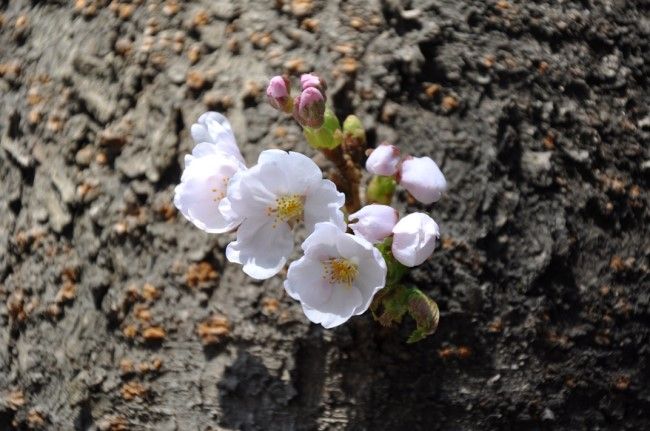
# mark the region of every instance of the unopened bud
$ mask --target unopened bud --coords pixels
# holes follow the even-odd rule
[[[398,212],[393,208],[386,205],[371,204],[364,207],[349,216],[349,220],[357,222],[348,224],[356,236],[360,236],[372,243],[377,243],[382,241],[387,237],[391,235],[394,227],[398,220]]]
[[[359,151],[363,152],[365,148],[366,144],[366,135],[365,130],[361,121],[357,116],[353,115],[348,115],[343,123],[343,128],[344,138],[349,145],[354,145],[359,148]]]
[[[400,150],[395,146],[387,144],[381,144],[375,148],[369,156],[366,162],[366,169],[372,174],[384,176],[392,176],[397,173],[397,169],[400,159]]]
[[[434,251],[439,234],[439,228],[437,224],[432,218],[425,214],[421,213],[412,213],[399,220],[392,230],[393,234],[393,240],[391,248],[392,253],[396,260],[405,266],[412,267],[422,264]]]
[[[439,200],[447,188],[446,180],[443,174],[435,162],[430,157],[412,157],[403,161],[400,171],[399,182],[409,193],[419,201],[425,204],[430,204]]]
[[[303,74],[300,79],[302,88],[304,90],[307,88],[312,87],[318,89],[322,94],[326,94],[325,93],[327,86],[324,80],[317,75],[312,73],[307,74]]]
[[[274,76],[270,81],[266,91],[269,104],[276,109],[285,112],[290,113],[292,110],[292,101],[290,97],[290,87],[288,79],[282,76]]]
[[[302,91],[300,95],[294,100],[293,114],[295,119],[303,126],[310,127],[316,129],[320,128],[323,124],[325,111],[325,99],[322,93],[317,89],[313,87],[308,87]]]

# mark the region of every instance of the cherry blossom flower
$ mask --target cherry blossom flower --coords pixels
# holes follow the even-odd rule
[[[225,206],[221,207],[220,204],[227,194],[227,189],[230,178],[237,172],[246,169],[245,165],[238,159],[232,155],[220,150],[215,144],[203,142],[193,148],[192,155],[185,155],[185,168],[181,177],[181,182],[175,189],[174,204],[182,214],[198,228],[210,233],[222,233],[232,230],[241,222],[241,218],[236,215]]]
[[[403,161],[399,175],[399,183],[404,188],[419,201],[425,204],[430,204],[439,200],[447,188],[446,180],[443,174],[435,162],[430,157],[409,157]]]
[[[227,245],[226,254],[229,261],[242,264],[244,272],[256,279],[266,279],[276,274],[285,264],[294,247],[293,226],[299,222],[303,222],[308,234],[312,232],[316,223],[330,221],[340,229],[344,231],[345,225],[340,208],[344,205],[345,196],[339,192],[331,181],[323,179],[322,172],[312,160],[300,153],[277,150],[266,150],[260,154],[257,165],[246,171],[240,171],[232,179],[228,188],[227,198],[221,203],[220,208],[238,215],[244,219],[237,232],[237,240]]]
[[[399,220],[393,229],[392,253],[396,260],[406,266],[411,267],[422,264],[433,252],[440,234],[438,225],[432,218],[425,214],[421,213],[412,213]]]
[[[400,150],[395,146],[387,144],[379,144],[372,152],[369,156],[366,162],[366,170],[375,175],[388,176],[392,176],[396,174],[398,169],[397,169],[400,159]]]
[[[206,142],[212,144],[222,151],[234,157],[243,163],[245,162],[238,147],[230,124],[226,117],[219,113],[215,112],[206,112],[200,116],[197,122],[191,126],[191,134],[196,144],[198,144]]]
[[[379,243],[392,234],[392,230],[399,218],[398,213],[395,209],[386,205],[372,204],[363,207],[358,211],[349,215],[349,220],[357,222],[348,224],[355,234],[362,237],[372,243]]]
[[[367,310],[374,296],[385,284],[387,269],[386,264],[380,252],[363,238],[345,233],[331,222],[317,223],[315,230],[302,244],[304,256],[290,264],[284,287],[289,295],[300,302],[304,312],[309,320],[326,328],[332,328],[345,322],[352,316],[361,314]]]

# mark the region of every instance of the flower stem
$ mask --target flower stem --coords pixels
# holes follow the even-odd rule
[[[337,172],[330,176],[331,180],[336,184],[337,188],[345,194],[346,198],[346,210],[350,213],[356,212],[361,206],[361,202],[359,189],[361,177],[361,174],[350,154],[345,151],[345,145],[341,145],[333,149],[321,149],[322,153],[336,166]]]

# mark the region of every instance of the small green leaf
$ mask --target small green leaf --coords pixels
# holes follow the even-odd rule
[[[408,302],[409,293],[407,288],[402,285],[388,287],[380,291],[381,295],[377,295],[371,306],[374,318],[383,326],[390,326],[395,323],[400,323],[404,315],[408,310]],[[378,314],[380,307],[382,312]]]
[[[439,310],[437,304],[425,294],[414,286],[405,286],[400,283],[404,275],[408,272],[409,268],[401,264],[393,257],[391,249],[392,243],[392,238],[388,238],[383,242],[375,245],[383,256],[387,266],[386,287],[378,292],[371,304],[370,308],[374,319],[384,326],[389,326],[400,323],[407,312],[416,322],[416,328],[407,339],[407,343],[413,343],[421,340],[435,332],[439,322]]]
[[[414,287],[410,287],[407,302],[408,311],[411,316],[416,322],[417,327],[410,336],[406,343],[413,343],[419,341],[432,334],[436,331],[439,321],[439,310],[437,304],[430,298],[418,289]]]
[[[416,329],[412,332],[407,340],[407,343],[413,343],[421,340],[432,334],[436,331],[439,320],[439,310],[437,304],[431,299],[418,289],[414,287],[407,287],[403,285],[395,285],[393,286],[388,286],[380,291],[374,298],[370,308],[374,319],[382,325],[387,327],[400,323],[407,312],[416,322]]]

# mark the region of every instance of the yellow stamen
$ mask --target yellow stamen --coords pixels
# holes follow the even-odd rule
[[[300,195],[286,195],[276,199],[276,204],[277,218],[285,222],[295,221],[302,219],[304,210],[304,197]]]
[[[347,259],[341,258],[332,258],[323,262],[325,273],[324,277],[328,279],[330,283],[341,283],[350,287],[358,275],[359,274],[358,267],[359,266]]]

